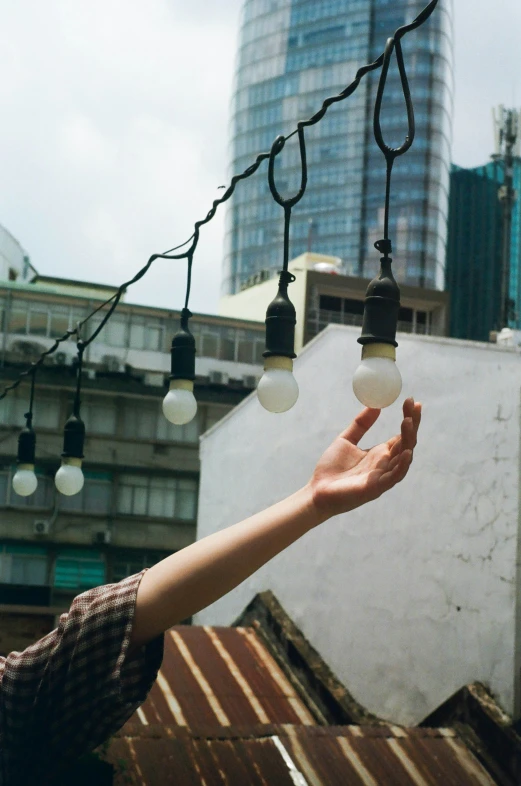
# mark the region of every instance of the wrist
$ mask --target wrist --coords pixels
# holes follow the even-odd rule
[[[308,523],[308,528],[312,529],[326,521],[330,516],[318,502],[316,497],[315,490],[309,481],[299,492],[302,496],[306,519]]]

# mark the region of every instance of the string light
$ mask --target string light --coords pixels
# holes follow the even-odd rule
[[[193,394],[195,375],[195,340],[187,325],[191,314],[188,308],[193,256],[197,246],[201,227],[211,221],[220,205],[230,198],[239,182],[253,175],[264,161],[268,160],[268,181],[273,198],[284,208],[284,258],[277,295],[268,308],[266,316],[266,343],[264,373],[257,390],[260,403],[271,412],[283,412],[292,407],[298,398],[298,386],[293,376],[295,311],[286,290],[295,277],[288,271],[291,208],[302,198],[306,187],[307,175],[304,128],[319,123],[331,105],[346,99],[356,90],[364,76],[383,66],[375,105],[374,130],[377,144],[385,155],[387,166],[384,237],[374,245],[382,253],[380,274],[370,283],[366,294],[362,334],[358,340],[362,345],[362,361],[354,375],[353,388],[360,401],[368,406],[381,408],[392,403],[401,391],[401,378],[396,366],[395,338],[399,303],[399,290],[391,270],[391,242],[388,236],[388,224],[391,172],[394,159],[408,150],[414,138],[414,116],[400,42],[403,37],[423,24],[436,8],[439,0],[431,0],[412,22],[399,28],[387,42],[384,52],[373,62],[360,68],[352,82],[341,92],[324,100],[320,109],[309,119],[299,122],[296,129],[286,136],[278,136],[269,153],[260,153],[248,168],[233,177],[220,198],[214,200],[206,216],[195,223],[193,235],[180,245],[161,254],[153,254],[142,269],[131,279],[120,286],[114,295],[95,309],[75,328],[67,331],[26,370],[0,394],[0,401],[20,385],[24,378],[31,375],[31,401],[25,427],[19,437],[17,474],[12,478],[16,493],[30,495],[37,487],[34,465],[36,438],[32,425],[35,373],[63,342],[79,332],[97,312],[109,307],[96,329],[88,339],[78,342],[77,388],[73,412],[65,426],[62,464],[56,475],[56,487],[64,494],[78,493],[83,485],[82,463],[85,428],[80,416],[81,375],[84,349],[97,337],[112,315],[126,290],[146,274],[156,259],[188,260],[188,275],[185,305],[181,313],[181,325],[172,342],[169,392],[163,401],[163,411],[168,420],[177,424],[187,423],[196,415],[197,404]],[[395,50],[407,111],[409,132],[403,145],[395,150],[387,146],[382,137],[380,125],[381,105],[390,59]],[[284,200],[276,189],[274,179],[274,161],[286,142],[296,134],[299,138],[302,172],[301,187],[294,197]],[[189,249],[179,254],[171,253],[189,245]]]
[[[35,384],[35,377],[36,371],[34,366],[31,371],[31,385],[29,411],[24,416],[26,420],[26,425],[20,434],[18,441],[17,470],[12,480],[12,485],[15,492],[21,496],[31,496],[36,490],[38,482],[34,471],[35,463],[36,435],[32,427]]]
[[[396,364],[396,351],[397,343],[395,339],[400,302],[400,290],[392,274],[391,263],[392,246],[389,236],[389,221],[390,189],[392,169],[395,159],[408,151],[414,141],[415,131],[414,114],[398,31],[394,37],[387,40],[375,104],[373,128],[376,141],[386,160],[386,178],[384,220],[384,238],[375,242],[375,248],[383,254],[380,260],[380,272],[370,283],[366,292],[362,333],[358,341],[362,346],[362,359],[353,377],[353,391],[361,403],[372,408],[384,408],[391,405],[399,397],[402,387],[402,379]],[[396,52],[396,59],[407,112],[408,133],[403,144],[397,148],[391,148],[384,142],[380,121],[382,103],[392,51]]]
[[[167,420],[176,425],[183,425],[189,422],[195,417],[197,410],[197,403],[193,393],[195,376],[195,357],[196,351],[195,340],[188,327],[188,320],[192,315],[188,308],[191,283],[191,276],[193,257],[193,250],[188,257],[187,287],[184,307],[181,313],[181,320],[180,329],[173,337],[171,348],[171,370],[169,391],[162,403],[163,412]]]
[[[80,416],[83,355],[86,348],[86,342],[79,341],[77,345],[78,351],[77,378],[76,391],[72,414],[67,421],[64,428],[64,438],[61,467],[57,471],[55,478],[55,484],[58,491],[65,496],[71,496],[80,492],[84,484],[84,476],[82,470],[83,451],[85,436],[85,426]]]
[[[276,202],[284,208],[284,217],[283,269],[279,273],[279,285],[277,295],[268,307],[266,315],[266,341],[264,372],[257,389],[258,398],[262,406],[270,412],[279,413],[287,411],[296,403],[299,393],[298,385],[293,375],[294,339],[296,320],[295,309],[288,296],[288,284],[295,280],[295,276],[288,271],[289,255],[289,233],[292,207],[299,202],[304,195],[307,183],[307,170],[306,151],[303,125],[299,123],[297,128],[301,166],[301,184],[298,193],[291,198],[283,199],[276,187],[274,173],[275,158],[282,151],[286,139],[282,136],[277,137],[273,144],[270,152],[268,170],[268,182],[271,193]]]

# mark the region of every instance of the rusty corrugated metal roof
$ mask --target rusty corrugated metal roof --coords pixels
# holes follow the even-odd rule
[[[128,723],[155,724],[172,724],[191,729],[198,727],[291,723],[295,724],[312,725],[317,722],[304,701],[300,698],[284,673],[252,628],[177,626],[166,632],[163,663],[157,679],[146,701]]]
[[[265,727],[263,735],[259,728],[241,731],[225,727],[208,735],[175,726],[151,726],[147,728],[134,724],[125,728],[113,739],[106,759],[116,766],[115,786],[239,786],[378,786],[492,786],[496,785],[453,729],[403,729],[395,726],[365,727],[354,726],[330,727],[286,725]]]
[[[254,628],[176,626],[166,633],[163,665],[147,700],[112,740],[106,759],[116,768],[115,786],[169,786],[267,786],[492,786],[496,783],[477,760],[461,738],[453,729],[403,728],[390,725],[325,726],[315,718],[305,696],[298,695],[291,682]]]

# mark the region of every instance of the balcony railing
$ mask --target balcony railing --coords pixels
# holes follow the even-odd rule
[[[321,309],[310,311],[307,322],[309,339],[323,330],[330,324],[339,324],[362,327],[363,316],[359,314],[355,314],[344,312]],[[397,328],[398,332],[412,333],[426,335],[430,334],[429,326],[426,324],[414,323],[406,321],[398,321]]]

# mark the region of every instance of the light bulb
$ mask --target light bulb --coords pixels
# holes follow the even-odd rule
[[[81,467],[81,459],[73,458],[63,458],[61,466],[57,472],[55,478],[55,484],[58,491],[65,496],[72,496],[78,493],[82,490],[84,483],[84,476]]]
[[[171,381],[169,391],[165,397],[162,405],[164,415],[168,421],[176,425],[183,425],[191,421],[194,417],[197,411],[197,402],[194,396],[193,391],[194,383],[190,380],[175,379]]]
[[[390,406],[398,397],[402,388],[402,379],[395,361],[395,348],[386,344],[370,344],[363,347],[362,360],[355,372],[353,379],[353,390],[358,400],[367,407],[380,409]]]
[[[12,480],[12,485],[15,492],[19,495],[24,497],[29,496],[35,492],[38,483],[37,478],[34,472],[34,464],[19,464],[16,472]]]
[[[279,356],[274,356],[266,358],[264,367],[265,371],[258,384],[257,393],[259,401],[266,410],[275,413],[282,413],[293,407],[299,397],[299,387],[292,373],[293,363],[291,358]]]

